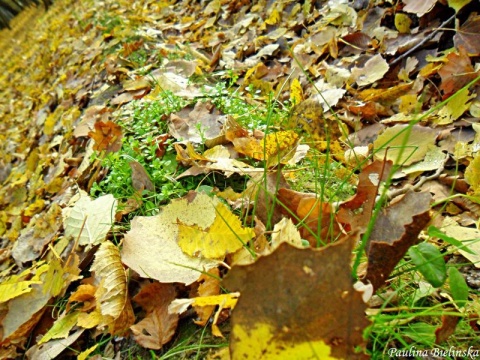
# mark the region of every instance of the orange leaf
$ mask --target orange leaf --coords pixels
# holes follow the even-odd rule
[[[121,146],[122,132],[120,126],[111,121],[104,122],[100,121],[94,124],[95,131],[90,131],[87,135],[95,141],[94,150],[101,151],[105,150],[108,152],[114,152],[120,150]]]

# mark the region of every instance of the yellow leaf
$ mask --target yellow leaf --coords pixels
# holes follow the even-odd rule
[[[448,6],[452,8],[458,13],[458,11],[466,5],[472,1],[470,0],[448,0]]]
[[[95,327],[99,325],[102,321],[103,317],[98,309],[88,313],[80,313],[79,317],[78,318],[78,326],[80,326],[86,329],[90,329]]]
[[[470,163],[465,171],[465,179],[470,186],[470,191],[476,196],[480,195],[480,152],[477,152],[474,158]]]
[[[213,296],[209,296],[197,297],[193,299],[192,306],[205,306],[220,305],[224,308],[233,308],[237,302],[240,294],[238,292],[234,293],[224,294]]]
[[[211,227],[205,228],[195,225],[187,225],[178,220],[179,227],[178,244],[185,253],[191,256],[201,256],[210,259],[223,259],[228,253],[232,253],[238,250],[255,235],[251,228],[243,228],[238,217],[233,214],[224,204],[220,203],[216,207],[216,217]]]
[[[395,16],[395,26],[400,33],[405,34],[410,33],[410,27],[412,23],[412,21],[409,16],[403,13],[397,13]]]
[[[234,146],[237,151],[258,160],[266,160],[268,167],[287,162],[292,158],[299,141],[299,136],[293,129],[288,131],[281,131],[269,134],[261,141],[258,140],[252,137],[242,137],[233,139]]]
[[[280,22],[281,20],[281,15],[277,9],[273,9],[269,16],[265,21],[268,25],[274,25]]]
[[[93,351],[95,351],[99,344],[95,344],[95,345],[85,350],[78,354],[77,359],[78,360],[86,360]]]
[[[233,359],[239,359],[252,360],[261,358],[266,360],[285,359],[294,359],[298,360],[309,359],[318,359],[333,360],[339,358],[330,356],[331,348],[327,344],[320,340],[310,340],[306,335],[303,341],[299,340],[295,342],[282,340],[283,336],[277,333],[273,327],[267,323],[256,322],[255,327],[246,327],[239,325],[234,325],[232,330],[236,338],[241,339],[248,339],[248,341],[240,342],[235,346]],[[284,330],[288,332],[289,328]]]
[[[18,276],[13,276],[7,281],[9,282],[5,281],[0,284],[0,304],[28,292],[32,291],[30,285],[35,284],[40,284],[42,281],[22,281],[18,282]]]
[[[63,288],[65,283],[64,278],[64,270],[58,259],[55,259],[49,262],[49,266],[44,280],[45,282],[43,288],[43,292],[45,293],[49,292],[53,297],[59,295]]]
[[[52,135],[54,131],[54,127],[56,123],[57,119],[57,117],[55,113],[51,113],[47,118],[45,121],[44,126],[44,131],[45,135]]]
[[[408,125],[399,124],[385,130],[374,142],[374,146],[377,150],[374,157],[380,160],[385,158],[393,161],[397,164],[406,165],[410,165],[423,159],[429,148],[429,145],[434,145],[436,134],[433,129],[415,125],[409,130]]]
[[[46,334],[42,338],[37,344],[41,344],[46,342],[52,339],[67,338],[71,329],[76,325],[78,316],[79,316],[79,312],[72,312],[58,319],[57,320]]]
[[[449,124],[458,119],[463,113],[469,109],[471,104],[470,100],[471,100],[477,96],[473,94],[469,96],[469,91],[465,88],[458,91],[456,95],[450,99],[446,105],[438,112],[439,119],[435,123],[439,125],[444,125]]]
[[[301,85],[298,79],[296,77],[292,82],[290,88],[290,99],[291,103],[295,105],[300,103],[300,102],[304,100],[303,90]]]
[[[131,269],[137,272],[143,277],[156,279],[164,283],[180,282],[188,285],[196,281],[201,274],[201,270],[206,271],[218,265],[218,262],[213,260],[188,256],[180,247],[177,240],[179,231],[177,223],[180,219],[181,223],[195,224],[203,228],[211,226],[217,215],[215,209],[219,201],[215,196],[212,200],[207,194],[190,192],[186,197],[174,200],[168,205],[163,207],[158,215],[145,217],[135,217],[131,223],[131,229],[125,236],[122,251],[122,261]]]

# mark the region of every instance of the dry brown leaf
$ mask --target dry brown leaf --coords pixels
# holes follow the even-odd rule
[[[121,149],[122,144],[121,140],[123,135],[122,134],[122,130],[120,126],[111,121],[104,122],[100,121],[95,123],[94,127],[96,131],[90,131],[87,135],[95,141],[94,150],[100,151],[105,150],[108,152],[115,152]]]
[[[135,190],[141,193],[143,190],[154,191],[154,185],[151,180],[148,174],[145,170],[143,166],[137,161],[130,161],[129,164],[132,170],[132,185]]]
[[[368,260],[368,264],[367,273],[365,279],[372,284],[375,290],[382,286],[388,278],[388,276],[410,247],[419,242],[418,236],[430,220],[430,212],[431,194],[424,192],[420,193],[409,192],[399,201],[383,210],[377,218],[366,249]]]
[[[363,344],[362,331],[369,323],[365,316],[366,306],[362,299],[361,293],[353,289],[350,265],[351,252],[358,237],[351,237],[317,250],[306,249],[302,250],[283,243],[272,254],[260,258],[252,265],[233,267],[224,280],[224,285],[230,290],[239,290],[241,294],[232,316],[232,332],[230,346],[232,359],[286,358],[296,358],[300,359],[315,358],[363,359],[364,355],[356,353],[354,348]]]
[[[453,39],[454,39],[455,48],[459,49],[463,46],[470,56],[478,56],[480,53],[480,44],[478,40],[480,33],[480,15],[473,12],[465,22],[459,28]]]
[[[142,346],[151,349],[159,349],[170,340],[173,336],[177,327],[178,319],[178,314],[169,314],[168,307],[172,301],[176,298],[176,290],[174,285],[170,284],[163,284],[156,282],[145,285],[137,295],[132,299],[137,303],[145,310],[146,315],[141,321],[130,327],[133,333],[135,340]]]
[[[390,161],[385,162],[379,161],[374,161],[373,163],[365,167],[361,172],[359,176],[359,182],[357,188],[357,193],[350,199],[342,203],[338,212],[338,221],[348,226],[347,230],[358,230],[363,233],[370,221],[378,192],[381,182],[386,180],[390,172],[392,165]]]
[[[446,59],[447,61],[438,72],[441,77],[442,81],[439,88],[443,91],[443,98],[447,98],[459,90],[468,83],[475,79],[478,76],[473,67],[470,59],[465,48],[461,46],[457,53],[453,52],[447,55]]]

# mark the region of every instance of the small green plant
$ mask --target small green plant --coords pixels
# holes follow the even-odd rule
[[[172,112],[178,110],[185,105],[184,101],[165,91],[159,100],[148,102],[134,102],[131,107],[131,111],[118,120],[124,132],[121,151],[107,154],[102,160],[102,166],[109,170],[105,178],[91,188],[92,195],[112,194],[118,199],[126,199],[133,196],[136,191],[133,186],[132,179],[132,171],[129,164],[132,160],[137,161],[141,164],[148,174],[155,187],[154,194],[144,189],[145,205],[143,209],[147,214],[157,209],[160,204],[168,202],[172,198],[182,196],[189,189],[174,179],[178,166],[175,157],[175,152],[172,145],[173,139],[165,140],[164,134],[168,133],[168,128],[165,117]],[[159,147],[162,147],[163,154],[159,157]]]

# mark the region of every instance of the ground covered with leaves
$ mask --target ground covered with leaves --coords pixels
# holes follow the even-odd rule
[[[29,7],[0,32],[2,72],[0,76],[0,358],[71,358],[349,359],[398,357],[479,358],[480,214],[479,88],[480,24],[477,0],[379,1],[143,1],[58,1],[46,12],[41,8]]]

